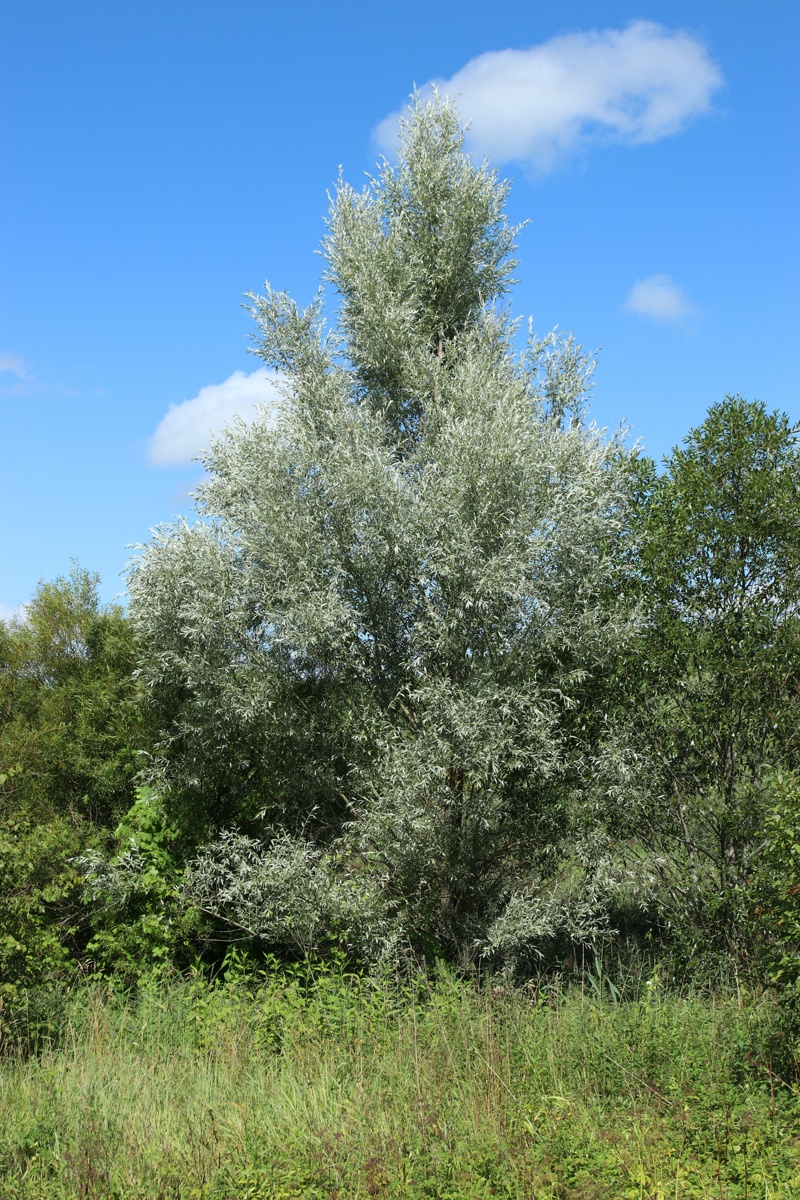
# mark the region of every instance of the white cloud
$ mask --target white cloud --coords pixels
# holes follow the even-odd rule
[[[626,302],[625,308],[638,315],[648,317],[660,322],[681,322],[691,317],[699,315],[699,309],[685,295],[680,287],[667,274],[657,274],[635,282]]]
[[[188,465],[203,449],[208,447],[211,437],[219,432],[237,416],[247,421],[253,419],[262,405],[274,407],[279,399],[277,375],[263,367],[250,374],[236,370],[224,383],[203,387],[196,397],[171,407],[158,426],[150,442],[149,459],[152,464],[160,466]]]
[[[19,379],[27,379],[27,372],[23,361],[19,356],[8,353],[0,353],[0,373],[8,372],[17,375]]]
[[[524,50],[490,51],[471,60],[450,79],[433,81],[429,86],[456,98],[462,118],[471,123],[468,139],[471,148],[498,161],[522,161],[541,170],[551,169],[558,161],[591,141],[615,142],[633,145],[647,143],[681,131],[690,119],[710,110],[712,94],[722,85],[722,75],[701,42],[686,32],[669,30],[653,21],[635,21],[625,28],[569,33]],[[389,152],[395,146],[399,112],[386,117],[375,130],[376,141]]]

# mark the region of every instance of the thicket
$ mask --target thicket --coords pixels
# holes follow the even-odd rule
[[[503,305],[513,271],[514,231],[503,214],[507,185],[465,154],[455,109],[438,101],[418,106],[402,130],[399,157],[358,193],[339,181],[323,249],[337,320],[327,328],[322,295],[305,311],[279,291],[252,298],[257,354],[282,374],[281,412],[231,427],[207,454],[195,521],[160,528],[130,569],[130,614],[98,604],[96,579],[83,571],[41,586],[23,616],[0,626],[0,988],[6,1001],[72,972],[137,979],[158,968],[219,964],[234,941],[254,958],[340,958],[376,974],[414,960],[520,981],[632,946],[682,979],[723,973],[795,992],[799,974],[800,456],[796,426],[761,403],[727,396],[658,468],[619,437],[596,430],[587,417],[592,362],[570,338],[526,339]]]

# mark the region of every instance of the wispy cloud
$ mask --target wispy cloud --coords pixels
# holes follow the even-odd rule
[[[274,408],[279,398],[277,375],[262,367],[250,374],[237,370],[221,384],[206,386],[193,398],[172,406],[159,424],[150,442],[148,458],[151,463],[158,466],[186,465],[209,445],[211,437],[219,432],[237,416],[251,421],[263,404]]]
[[[57,373],[47,369],[41,370],[38,364],[34,365],[17,354],[9,352],[0,352],[0,396],[30,397],[44,393],[54,397],[70,399],[99,393],[97,388],[90,391],[65,384]]]
[[[510,49],[489,52],[472,59],[451,78],[431,81],[423,92],[433,87],[457,99],[461,116],[470,123],[469,147],[498,161],[519,161],[544,172],[592,142],[613,142],[634,145],[653,142],[681,131],[689,121],[710,109],[712,96],[724,79],[702,43],[685,31],[672,31],[651,21],[635,21],[623,29],[593,30],[562,35],[525,50]],[[387,116],[375,130],[376,141],[388,152],[394,148],[400,111]]]
[[[681,323],[700,315],[700,309],[686,297],[681,288],[666,274],[658,274],[636,281],[624,305],[630,312],[663,323]]]
[[[0,353],[0,374],[9,373],[15,375],[18,379],[23,380],[28,379],[28,372],[24,362],[19,356],[9,353]]]

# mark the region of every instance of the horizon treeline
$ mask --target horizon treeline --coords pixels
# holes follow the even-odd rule
[[[325,325],[321,298],[304,311],[281,291],[251,297],[257,355],[281,373],[281,410],[228,428],[207,453],[195,520],[160,527],[130,566],[130,612],[98,602],[98,578],[83,569],[41,586],[22,616],[0,626],[0,995],[76,973],[138,978],[157,969],[220,964],[231,945],[258,957],[333,959],[375,971],[406,958],[519,979],[567,966],[604,947],[637,948],[685,979],[726,971],[795,991],[800,974],[800,446],[797,426],[761,402],[725,396],[665,459],[662,467],[588,421],[592,361],[571,338],[530,336],[522,355],[505,297],[512,282],[515,231],[504,216],[508,185],[465,155],[458,114],[448,101],[417,102],[402,129],[397,162],[385,162],[361,194],[340,180],[330,204],[324,281],[339,302],[334,328]]]

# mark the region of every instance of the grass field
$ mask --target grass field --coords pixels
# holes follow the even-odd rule
[[[99,988],[76,990],[43,1021],[41,1011],[17,1009],[0,1072],[0,1198],[21,1198],[301,1198],[418,1197],[616,1200],[620,1198],[790,1198],[800,1196],[800,1100],[791,1043],[769,998],[668,994],[655,983],[628,1000],[596,980],[530,992],[475,987],[446,978],[405,986],[378,986],[332,973],[310,980],[277,972],[255,983],[231,976],[225,983],[178,981],[123,996]]]

